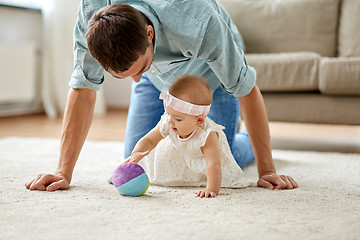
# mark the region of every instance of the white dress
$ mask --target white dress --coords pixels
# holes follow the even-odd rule
[[[205,145],[208,135],[213,131],[218,133],[220,150],[222,175],[222,182],[221,187],[238,188],[246,187],[253,184],[245,178],[243,172],[236,162],[232,154],[225,135],[223,131],[224,127],[217,124],[208,118],[206,118],[205,123],[194,131],[188,138],[184,139],[179,138],[171,129],[166,119],[166,114],[164,114],[159,123],[161,133],[164,138],[159,143],[155,149],[150,152],[151,153],[144,158],[138,163],[143,167],[149,178],[150,183],[165,186],[207,186],[207,164],[203,154],[200,148]]]

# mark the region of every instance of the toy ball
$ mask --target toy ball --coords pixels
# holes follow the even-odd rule
[[[112,177],[112,182],[113,184],[121,195],[130,196],[140,196],[144,194],[147,190],[149,186],[149,180],[147,175],[144,170],[139,164],[132,162],[125,162],[117,167],[114,171]]]

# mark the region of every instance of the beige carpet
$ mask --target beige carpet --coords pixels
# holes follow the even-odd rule
[[[2,138],[0,142],[0,239],[151,239],[208,239],[347,239],[360,239],[360,155],[352,154],[305,152],[274,150],[273,153],[278,172],[288,174],[294,177],[301,186],[295,190],[274,191],[253,187],[242,189],[222,189],[220,195],[213,199],[199,199],[194,196],[195,188],[170,188],[150,186],[145,196],[136,198],[120,196],[113,186],[107,184],[106,179],[122,157],[122,142],[86,142],[78,162],[70,190],[50,193],[26,190],[23,184],[41,172],[47,172],[55,168],[58,156],[59,141],[55,139],[25,138]],[[252,165],[243,170],[256,182],[256,166]]]

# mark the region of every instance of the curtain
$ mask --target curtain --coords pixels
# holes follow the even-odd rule
[[[43,25],[43,36],[44,40],[43,49],[42,76],[42,98],[45,111],[50,118],[54,118],[63,114],[65,109],[69,87],[68,83],[71,77],[73,66],[73,31],[77,15],[77,11],[80,1],[78,0],[46,0],[42,7]],[[106,110],[103,91],[101,89],[97,94],[97,102],[96,100],[94,115],[104,115]]]

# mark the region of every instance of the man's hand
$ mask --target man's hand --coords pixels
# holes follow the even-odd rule
[[[64,177],[60,175],[48,174],[39,174],[36,178],[29,182],[25,184],[26,188],[32,190],[48,191],[63,190],[69,189],[69,181]]]
[[[283,175],[279,175],[275,173],[264,173],[259,179],[257,183],[257,186],[271,189],[290,189],[297,188],[298,186],[294,179],[292,177]]]

